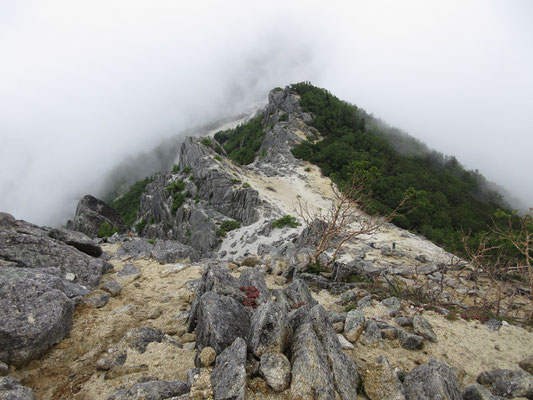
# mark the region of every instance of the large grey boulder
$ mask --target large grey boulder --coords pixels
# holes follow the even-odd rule
[[[147,239],[143,238],[133,238],[132,240],[124,242],[117,252],[117,257],[124,260],[134,258],[147,257],[151,256],[154,245],[150,243]]]
[[[265,303],[271,300],[271,295],[266,283],[263,275],[259,269],[253,268],[248,268],[242,272],[238,279],[239,286],[249,286],[256,287],[259,291],[259,296],[256,300],[258,305]]]
[[[436,360],[432,360],[427,363],[418,366],[408,373],[404,381],[405,396],[407,400],[462,400],[461,388],[453,371],[444,363]]]
[[[191,389],[187,383],[179,381],[161,381],[157,380],[142,383],[138,383],[127,389],[120,389],[110,396],[107,400],[159,400],[168,399],[185,394]]]
[[[300,279],[296,279],[288,286],[284,288],[281,292],[277,293],[277,302],[281,305],[288,311],[299,308],[303,306],[308,305],[312,307],[318,304],[318,303],[312,296],[308,286],[304,281]]]
[[[246,357],[246,343],[242,337],[237,337],[232,344],[219,354],[216,360],[216,364],[211,374],[211,381],[214,392],[214,400],[244,400],[246,387],[246,371],[245,367]]]
[[[359,385],[359,376],[355,362],[343,352],[335,330],[327,318],[326,310],[320,304],[311,309],[310,315],[314,330],[327,356],[333,377],[334,386],[336,391],[342,400],[353,400],[357,399],[357,389]]]
[[[482,372],[477,378],[477,382],[489,388],[493,394],[508,398],[521,397],[525,397],[529,399],[533,399],[533,376],[525,371],[519,370],[516,371],[503,369],[498,369],[490,371]]]
[[[61,287],[62,280],[50,278],[44,274],[45,279],[27,274],[19,274],[18,268],[0,268],[0,331],[0,361],[19,367],[24,365],[31,360],[40,357],[47,349],[67,336],[71,328],[74,303],[64,292],[54,286]]]
[[[104,260],[92,257],[61,241],[48,236],[49,230],[31,224],[23,221],[11,219],[6,218],[2,220],[11,222],[4,224],[0,223],[0,259],[22,268],[40,269],[52,275],[59,276],[65,278],[69,273],[74,275],[75,282],[88,287],[93,288],[98,284],[102,274],[110,268],[110,264]]]
[[[347,315],[344,326],[344,335],[347,339],[353,343],[357,341],[365,328],[366,322],[363,312],[359,310],[350,310]]]
[[[103,223],[107,223],[113,227],[117,227],[120,232],[124,232],[126,228],[121,216],[105,202],[90,195],[85,195],[78,203],[73,221],[73,230],[82,232],[91,237],[96,237],[100,228]]]
[[[292,363],[292,375],[290,388],[291,398],[300,399],[316,399],[331,400],[335,399],[335,395],[334,378],[329,366],[328,356],[315,332],[311,323],[307,322],[301,325],[296,329],[291,346]]]
[[[200,350],[207,346],[212,347],[218,355],[225,349],[233,343],[237,337],[248,338],[250,327],[250,316],[248,310],[241,304],[232,298],[213,292],[207,292],[201,297],[197,312],[196,345]]]
[[[7,376],[7,377],[0,378],[0,400],[36,400],[36,397],[31,389],[22,385],[16,378],[11,377]]]
[[[81,232],[78,232],[64,228],[54,228],[48,232],[48,236],[58,240],[76,248],[80,251],[94,257],[100,257],[104,251],[102,249],[94,239]]]
[[[215,262],[210,262],[204,271],[198,285],[195,289],[195,293],[194,298],[191,304],[191,309],[188,321],[188,331],[191,332],[195,329],[197,321],[197,312],[200,302],[201,297],[206,293],[211,291],[225,296],[231,297],[238,302],[242,302],[242,298],[244,294],[240,289],[239,281],[231,275],[228,269]]]
[[[274,352],[283,353],[289,347],[292,332],[289,324],[287,320],[287,314],[284,308],[274,302],[269,302],[263,304],[257,309],[252,318],[250,332],[248,339],[248,348],[255,356],[259,357],[266,352]]]

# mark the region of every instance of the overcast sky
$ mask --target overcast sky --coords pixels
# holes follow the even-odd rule
[[[359,106],[444,153],[455,155],[469,169],[479,169],[486,177],[506,187],[528,205],[533,205],[533,2],[529,0],[358,1],[330,2],[246,1],[64,0],[0,0],[0,210],[38,224],[62,224],[73,212],[79,197],[98,190],[105,174],[124,157],[155,146],[162,139],[190,127],[244,111],[265,100],[269,89],[306,79]]]

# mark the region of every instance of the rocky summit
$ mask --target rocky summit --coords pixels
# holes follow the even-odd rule
[[[498,281],[499,289],[465,262],[422,237],[362,212],[324,245],[328,225],[327,210],[338,210],[338,191],[316,166],[296,158],[290,149],[305,141],[321,141],[323,133],[312,124],[316,115],[301,108],[300,96],[290,87],[271,91],[265,107],[228,130],[183,139],[172,168],[143,181],[142,191],[126,193],[110,205],[89,195],[80,200],[73,220],[64,228],[40,227],[0,212],[0,399],[139,399],[298,399],[443,400],[522,398],[533,399],[533,335],[524,320],[532,310],[529,289],[521,282],[515,292],[512,281]],[[376,226],[353,236],[346,232],[361,226]],[[501,318],[503,310],[515,320]]]

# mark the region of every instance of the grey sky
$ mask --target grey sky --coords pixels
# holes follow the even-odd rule
[[[39,224],[62,223],[73,211],[78,198],[99,188],[106,173],[122,158],[154,146],[162,139],[194,125],[244,111],[266,99],[268,89],[307,79],[415,136],[443,153],[456,155],[468,168],[479,169],[483,174],[512,191],[527,204],[533,205],[533,160],[530,156],[533,140],[533,3],[529,1],[378,1],[296,2],[204,1],[200,2],[101,0],[86,1],[54,0],[40,1],[0,0],[0,210]]]

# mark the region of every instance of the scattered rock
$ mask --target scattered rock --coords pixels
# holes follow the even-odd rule
[[[136,350],[140,353],[144,353],[149,343],[156,342],[162,342],[164,335],[162,332],[149,327],[140,327],[128,330],[122,339],[121,342],[127,345],[127,346]]]
[[[423,346],[423,342],[424,338],[423,337],[406,331],[402,329],[398,329],[398,338],[401,346],[408,350],[420,350]]]
[[[438,265],[434,262],[429,262],[431,263],[424,264],[416,268],[416,272],[419,274],[427,275],[432,274],[438,271],[439,269]]]
[[[148,371],[149,368],[147,364],[142,364],[138,365],[125,365],[117,366],[110,370],[105,373],[104,378],[106,380],[112,380],[122,376],[128,375],[141,372]]]
[[[408,373],[404,381],[405,396],[407,400],[461,400],[461,388],[453,371],[444,363],[436,360],[432,360],[427,363],[418,366]]]
[[[198,357],[201,367],[208,367],[214,362],[216,357],[216,353],[214,349],[210,347],[204,347],[201,351]]]
[[[496,396],[491,393],[488,389],[478,384],[474,384],[465,388],[463,396],[463,400],[504,400],[504,397]]]
[[[246,372],[245,368],[246,356],[246,343],[242,337],[237,337],[233,343],[218,355],[216,359],[216,365],[211,374],[211,381],[214,393],[214,399],[219,400],[228,399],[241,400],[245,400],[246,378]]]
[[[183,395],[191,390],[187,383],[179,381],[171,381],[157,380],[143,383],[138,383],[129,388],[119,390],[109,397],[108,400],[161,400]]]
[[[381,335],[381,331],[377,323],[373,319],[368,319],[366,323],[365,330],[360,340],[364,344],[368,346],[378,346],[381,342],[382,337]]]
[[[131,281],[141,276],[141,271],[136,267],[132,264],[126,264],[117,274],[118,277],[124,277],[129,276],[127,277],[132,277]]]
[[[120,284],[114,280],[110,280],[102,284],[100,288],[105,291],[109,293],[111,297],[115,297],[119,295],[121,292],[122,288]]]
[[[200,257],[200,253],[193,247],[174,240],[161,240],[157,239],[151,251],[150,255],[161,263],[163,264],[168,263],[175,263],[181,260],[188,259],[192,261],[197,261]]]
[[[361,309],[364,308],[372,306],[372,301],[373,303],[372,297],[371,295],[367,295],[359,300],[357,303],[357,308]]]
[[[0,378],[0,400],[36,400],[36,397],[31,389],[22,385],[18,380],[9,376],[5,376],[7,377]]]
[[[115,348],[108,350],[107,354],[96,362],[96,368],[99,370],[103,370],[107,371],[113,368],[124,364],[127,358],[127,353],[125,350],[121,350],[116,347]]]
[[[527,372],[519,370],[517,371],[502,369],[497,369],[492,371],[482,372],[477,378],[477,382],[490,389],[491,392],[496,395],[508,398],[521,397],[525,397],[529,399],[533,399],[533,376]]]
[[[97,291],[89,297],[84,300],[84,303],[89,306],[96,308],[101,308],[105,306],[108,302],[111,296],[109,293],[105,292]]]
[[[364,368],[360,369],[360,371],[363,382],[364,391],[371,400],[405,400],[405,397],[403,393],[403,387],[395,372],[387,360],[384,356],[380,356],[375,362],[368,362]]]
[[[312,307],[319,303],[313,298],[306,283],[300,279],[296,279],[288,286],[281,291],[276,301],[285,307],[286,311],[290,311],[296,308],[298,308],[304,305],[308,305]]]
[[[266,352],[261,357],[259,370],[261,375],[272,389],[277,392],[280,392],[288,388],[290,382],[291,370],[291,366],[289,361],[282,353]]]
[[[413,320],[411,317],[399,316],[401,317],[396,317],[395,320],[396,324],[401,327],[412,327],[413,325]]]
[[[525,371],[533,375],[533,355],[530,355],[530,356],[524,359],[519,362],[519,366]]]
[[[339,343],[341,344],[341,348],[344,350],[349,350],[354,349],[354,345],[349,341],[341,334],[337,334],[338,340],[339,338]]]
[[[501,329],[502,325],[502,321],[497,319],[493,319],[495,318],[488,320],[486,324],[487,329],[493,331],[498,331]]]
[[[359,338],[365,328],[366,322],[363,312],[356,310],[350,310],[347,315],[344,326],[344,335],[350,342],[355,343]]]
[[[396,314],[401,308],[401,300],[396,297],[390,297],[381,301],[381,303],[390,309],[390,313],[392,314]]]
[[[426,319],[419,315],[416,315],[413,319],[413,326],[415,334],[419,335],[432,342],[437,343],[437,337],[433,330],[432,325]]]

